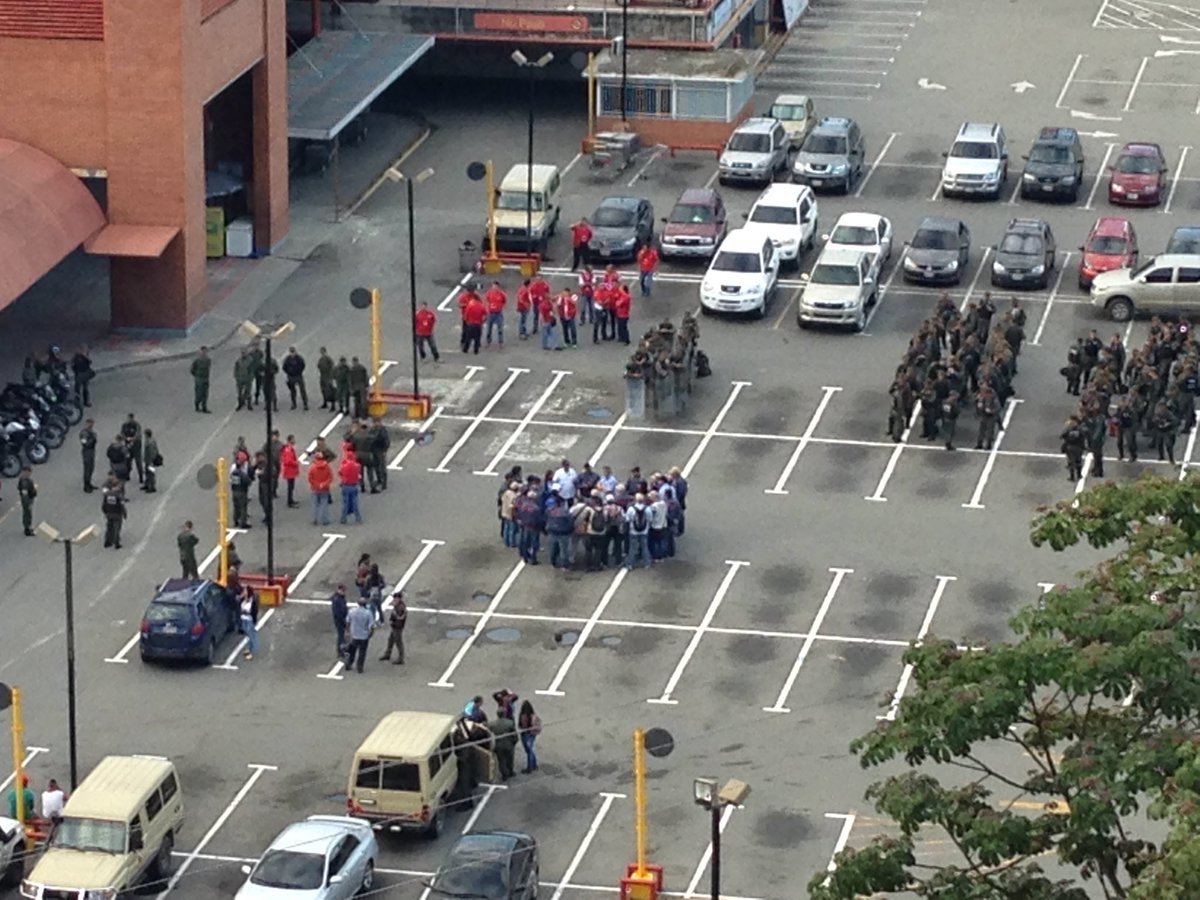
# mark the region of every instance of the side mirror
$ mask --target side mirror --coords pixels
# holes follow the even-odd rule
[[[942,153],[943,158],[949,158],[949,152],[947,151]]]
[[[669,222],[668,217],[662,217],[661,220],[662,223],[666,224]]]
[[[144,842],[142,836],[138,834],[135,834],[130,836],[130,846],[131,850],[142,850],[144,847]]]
[[[1084,252],[1085,249],[1083,245],[1080,245],[1078,249],[1079,249],[1080,252]]]
[[[1027,155],[1022,155],[1021,159],[1025,161],[1027,161],[1029,160],[1029,156]]]
[[[343,874],[337,873],[339,874],[334,874],[329,877],[328,882],[330,886],[341,884],[345,880]]]
[[[871,285],[875,282],[873,278],[868,276],[864,280],[864,284],[867,285]]]
[[[829,234],[823,234],[822,233],[821,238],[823,241],[827,241],[831,238]]]
[[[1009,157],[1009,155],[1005,152],[1001,154],[1000,159],[1003,161],[1007,161]]]
[[[245,875],[249,875],[252,871],[252,866],[248,864],[245,864],[240,867],[240,871]]]
[[[746,213],[742,213],[742,215],[743,219],[747,219],[748,221],[749,216],[749,212],[744,212]]]

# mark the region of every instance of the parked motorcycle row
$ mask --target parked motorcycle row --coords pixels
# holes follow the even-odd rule
[[[56,368],[43,374],[34,385],[10,383],[0,392],[0,477],[16,478],[24,464],[41,465],[49,459],[51,451],[62,446],[71,427],[83,419],[83,408],[76,396],[71,378],[65,369]]]

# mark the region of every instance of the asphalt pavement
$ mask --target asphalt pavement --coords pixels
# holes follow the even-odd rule
[[[543,896],[558,900],[613,893],[634,853],[631,730],[663,726],[674,736],[674,753],[649,763],[649,851],[673,896],[708,896],[709,819],[690,799],[693,777],[740,778],[753,788],[746,804],[723,817],[722,884],[724,896],[793,899],[839,848],[864,842],[881,827],[861,797],[871,779],[846,752],[850,740],[891,716],[911,683],[901,657],[908,642],[934,634],[972,645],[1005,638],[1008,616],[1091,558],[1032,550],[1026,534],[1033,511],[1087,486],[1068,481],[1057,435],[1074,405],[1058,375],[1068,344],[1092,327],[1140,345],[1147,323],[1113,327],[1094,312],[1075,283],[1080,244],[1098,215],[1128,215],[1136,224],[1144,257],[1163,246],[1172,228],[1200,220],[1200,156],[1188,146],[1200,91],[1190,60],[1200,21],[1159,4],[1153,22],[1114,2],[1068,2],[1018,17],[1013,4],[960,5],[943,0],[868,0],[816,4],[784,49],[781,66],[802,55],[838,72],[768,71],[816,97],[819,114],[854,115],[864,128],[871,167],[849,196],[819,197],[823,231],[845,210],[889,216],[900,242],[929,214],[961,216],[975,234],[969,270],[951,295],[963,306],[989,288],[990,251],[1011,216],[1044,216],[1057,234],[1061,267],[1047,289],[1019,294],[1030,318],[1014,398],[993,451],[975,451],[973,415],[963,417],[956,453],[912,434],[896,445],[886,435],[889,381],[912,332],[932,310],[940,292],[903,284],[899,243],[882,277],[880,301],[863,335],[797,328],[793,271],[763,322],[703,318],[700,340],[714,367],[677,419],[636,421],[623,415],[623,347],[607,343],[554,352],[517,340],[512,316],[505,346],[466,357],[456,348],[457,245],[482,231],[484,189],[464,177],[467,163],[490,155],[500,172],[522,159],[524,97],[428,95],[421,112],[436,128],[404,165],[437,173],[417,188],[419,290],[441,313],[442,362],[420,368],[436,414],[420,427],[394,418],[390,490],[364,499],[365,525],[311,527],[305,509],[278,511],[276,568],[301,579],[290,601],[263,623],[259,655],[245,662],[231,641],[213,670],[143,666],[132,638],[156,582],[176,571],[174,533],[184,518],[195,520],[205,554],[215,547],[214,498],[195,483],[196,471],[245,437],[253,447],[264,441],[262,415],[232,412],[234,342],[215,354],[212,417],[192,414],[186,361],[111,372],[94,383],[102,442],[129,410],[157,432],[165,459],[158,496],[133,495],[124,551],[82,548],[75,566],[83,771],[107,753],[160,753],[177,761],[188,806],[188,829],[176,845],[187,871],[170,893],[183,898],[232,894],[242,860],[255,858],[283,825],[311,813],[340,811],[352,751],[386,710],[459,710],[472,695],[507,687],[533,702],[544,722],[541,772],[488,788],[485,803],[450,827],[526,829],[541,841]],[[494,503],[500,473],[518,462],[529,472],[552,468],[561,457],[647,472],[683,466],[691,482],[687,530],[675,559],[650,570],[569,574],[525,566],[500,543]],[[368,322],[345,298],[359,284],[383,289],[387,387],[411,386],[403,195],[386,184],[285,280],[257,313],[296,321],[295,345],[314,364],[318,348],[369,357]],[[21,535],[7,484],[0,522],[0,679],[24,687],[33,778],[64,777],[67,757],[60,550]],[[583,110],[549,108],[539,120],[537,159],[563,168],[565,218],[571,222],[612,192],[646,195],[665,216],[680,190],[715,181],[714,158],[646,151],[624,172],[594,171],[578,152]],[[326,598],[365,551],[409,591],[408,663],[402,668],[369,660],[361,677],[337,666]],[[943,200],[937,191],[941,155],[964,120],[1003,123],[1013,155],[1008,194],[997,203]],[[1013,200],[1022,154],[1042,125],[1072,125],[1084,132],[1088,181],[1076,204]],[[1168,203],[1156,210],[1112,211],[1097,173],[1122,141],[1157,140],[1172,166]],[[98,501],[78,491],[77,455],[70,444],[38,472],[38,515],[65,531],[99,519]],[[380,886],[387,897],[416,898],[449,842],[383,838]],[[699,266],[664,265],[652,298],[634,302],[634,333],[698,307]],[[277,426],[306,446],[319,432],[338,437],[342,423],[319,411],[290,412],[285,399]],[[1109,477],[1129,478],[1148,468],[1180,477],[1195,463],[1193,439],[1179,442],[1178,465],[1109,463]],[[248,572],[265,566],[264,527],[236,536]],[[552,243],[546,270],[555,289],[569,278],[566,228]],[[757,192],[723,189],[735,221]]]

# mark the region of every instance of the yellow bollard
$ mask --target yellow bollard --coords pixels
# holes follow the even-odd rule
[[[16,797],[16,819],[23,827],[27,818],[27,813],[32,812],[25,809],[24,760],[25,752],[23,740],[24,736],[21,695],[20,689],[12,686],[11,691],[12,723],[12,746],[14,773],[13,789]]]

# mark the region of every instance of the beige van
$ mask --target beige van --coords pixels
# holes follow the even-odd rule
[[[554,235],[560,218],[561,175],[557,166],[538,164],[531,166],[520,164],[512,167],[500,183],[496,192],[494,212],[497,248],[544,253],[549,238]],[[530,183],[530,171],[532,167],[532,189]]]
[[[780,121],[787,133],[792,149],[798,149],[812,130],[816,120],[812,99],[805,94],[784,94],[777,95],[767,115]]]
[[[170,877],[175,840],[184,820],[184,805],[175,766],[166,759],[135,756],[110,756],[101,761],[70,796],[47,850],[21,886],[21,896],[33,900],[53,897],[83,900],[112,900],[145,880],[154,884]]]
[[[398,711],[387,714],[366,738],[354,755],[347,790],[347,804],[350,814],[371,821],[375,828],[393,831],[422,831],[432,838],[442,831],[448,806],[452,803],[458,786],[459,766],[455,750],[457,717],[441,713]]]

